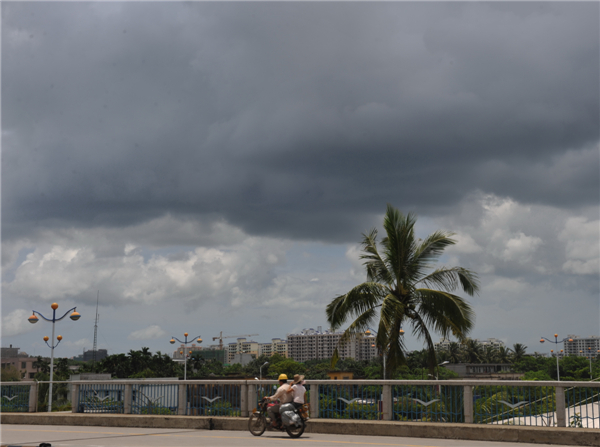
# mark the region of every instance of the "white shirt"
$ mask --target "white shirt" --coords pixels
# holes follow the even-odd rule
[[[304,397],[306,390],[304,386],[302,384],[298,383],[298,384],[292,386],[292,389],[293,401],[297,403],[304,404]]]
[[[279,400],[281,404],[283,404],[291,402],[291,397],[289,393],[286,392],[290,388],[290,384],[284,384],[277,389],[276,393],[272,396],[270,396],[271,401],[272,400]]]

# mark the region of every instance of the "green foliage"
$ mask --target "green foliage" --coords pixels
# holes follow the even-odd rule
[[[413,334],[424,341],[427,351],[427,363],[432,374],[436,363],[436,356],[431,331],[436,332],[447,339],[451,334],[463,340],[474,325],[474,312],[468,302],[452,292],[461,288],[467,295],[474,295],[479,287],[476,274],[462,267],[440,268],[431,272],[432,265],[443,253],[446,248],[456,243],[452,233],[437,231],[422,240],[415,236],[416,217],[412,214],[404,215],[388,204],[383,225],[387,235],[378,243],[376,228],[363,235],[361,258],[366,269],[367,281],[355,287],[347,293],[334,298],[326,309],[327,318],[332,328],[337,329],[351,319],[351,323],[340,340],[340,344],[362,335],[370,327],[377,327],[376,346],[386,354],[388,374],[405,363],[406,350],[400,329],[410,327]],[[338,360],[337,348],[332,359],[332,367]]]
[[[346,406],[344,413],[344,418],[353,419],[357,419],[376,420],[380,419],[381,412],[379,412],[376,404],[364,404],[355,402]]]
[[[83,365],[80,369],[81,373],[87,372],[96,373],[109,373],[116,378],[147,378],[170,377],[183,377],[183,367],[175,362],[166,354],[157,353],[153,355],[146,346],[137,351],[130,350],[128,354],[115,354],[107,357],[93,364],[89,362]]]
[[[545,371],[529,371],[524,374],[523,380],[532,381],[547,381],[552,380],[552,379],[549,374]]]
[[[5,367],[0,369],[0,381],[3,382],[20,381],[21,379],[21,374],[13,365],[9,365]]]
[[[292,359],[284,359],[276,363],[269,365],[268,372],[268,377],[272,379],[277,379],[280,374],[286,374],[290,380],[296,374],[306,374],[306,368],[304,364],[297,362]],[[263,370],[263,376],[265,376],[264,369]]]
[[[146,370],[141,371],[130,376],[130,378],[138,379],[145,378],[152,378],[156,377],[154,372],[149,368],[144,369]]]
[[[241,411],[233,407],[230,402],[224,401],[218,401],[214,402],[204,409],[204,415],[234,416],[239,417],[241,416]]]
[[[580,413],[575,413],[570,419],[569,427],[570,426],[571,427],[582,428],[583,427],[582,423],[582,419]]]
[[[228,366],[224,368],[224,373],[227,374],[240,374],[243,372],[243,368],[241,364],[237,363],[238,364],[233,364]]]

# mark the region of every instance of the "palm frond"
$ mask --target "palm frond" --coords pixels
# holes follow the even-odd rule
[[[375,317],[377,316],[377,312],[375,308],[372,308],[367,310],[356,318],[344,332],[340,338],[334,352],[331,362],[331,367],[334,368],[339,359],[338,349],[345,343],[349,341],[354,337],[361,336],[374,324]]]
[[[359,259],[367,260],[363,263],[367,271],[367,281],[389,284],[391,278],[393,278],[392,274],[389,270],[384,259],[380,256],[377,246],[377,230],[373,228],[369,234],[363,234],[362,248],[363,252]]]
[[[356,317],[362,314],[368,310],[379,306],[384,297],[387,293],[387,287],[378,283],[366,282],[355,287],[346,294],[336,297],[326,308],[326,314],[328,322],[334,330],[338,328],[342,325],[350,318]]]
[[[479,283],[476,273],[461,267],[455,267],[449,268],[443,267],[418,280],[426,287],[438,287],[444,290],[451,292],[457,289],[459,285],[468,295],[472,296],[479,291]]]
[[[386,231],[386,237],[382,240],[382,244],[385,248],[384,257],[388,265],[388,269],[393,272],[393,278],[397,286],[401,284],[405,284],[411,280],[411,276],[409,267],[414,256],[414,251],[416,247],[414,232],[414,226],[416,223],[416,216],[411,213],[405,216],[397,210],[388,204],[383,226]]]
[[[418,304],[418,313],[429,327],[431,327],[445,338],[448,338],[451,333],[460,339],[464,339],[474,325],[474,313],[472,308],[465,300],[458,296],[449,293],[436,290],[426,289],[417,289]]]
[[[411,317],[411,323],[413,330],[413,334],[417,336],[418,339],[424,339],[427,346],[427,355],[429,368],[432,375],[437,362],[436,359],[437,359],[435,349],[431,335],[429,331],[425,322],[416,312]]]

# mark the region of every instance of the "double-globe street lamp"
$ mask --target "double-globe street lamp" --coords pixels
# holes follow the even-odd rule
[[[38,311],[33,310],[32,316],[28,318],[28,321],[33,324],[37,323],[39,319],[36,314],[43,318],[43,319],[52,323],[52,344],[48,343],[49,338],[46,336],[43,338],[46,343],[51,349],[50,381],[49,384],[48,412],[52,412],[52,402],[53,380],[53,370],[54,348],[58,346],[63,337],[59,335],[55,338],[59,341],[54,345],[55,333],[55,322],[59,321],[66,317],[67,314],[72,311],[70,318],[76,322],[81,316],[76,310],[76,307],[69,309],[61,318],[56,318],[56,310],[58,306],[57,302],[51,305],[53,312],[52,320],[46,317]]]
[[[557,345],[560,343],[563,343],[567,341],[569,342],[573,342],[573,338],[563,338],[565,339],[559,341],[558,338],[558,334],[554,334],[555,339],[554,341],[544,337],[541,337],[540,342],[540,343],[544,343],[546,341],[553,343]],[[558,349],[556,354],[557,366],[557,381],[560,381],[559,366],[559,354]],[[562,353],[563,351],[564,350],[559,351]],[[552,354],[553,350],[551,350]]]
[[[195,341],[197,341],[198,343],[202,343],[202,339],[200,338],[200,336],[195,337],[193,339],[191,339],[188,341],[188,333],[184,333],[185,341],[182,341],[173,336],[172,339],[170,341],[171,344],[174,344],[177,340],[179,343],[186,345]],[[189,356],[189,353],[186,353],[186,354],[183,353],[185,352],[185,349],[183,351],[180,351],[180,354],[184,354],[184,380],[187,380],[187,357]]]

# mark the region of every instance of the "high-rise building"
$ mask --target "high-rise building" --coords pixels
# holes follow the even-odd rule
[[[236,354],[249,354],[256,358],[259,356],[259,343],[251,340],[246,340],[246,338],[239,338],[234,342],[228,344],[228,363],[232,362]]]
[[[377,350],[375,346],[375,335],[363,335],[353,338],[340,345],[340,340],[343,334],[342,332],[323,331],[319,326],[316,331],[312,328],[304,329],[299,333],[295,334],[288,334],[288,352],[290,357],[297,361],[302,362],[315,359],[326,359],[331,358],[335,349],[338,348],[340,359],[351,358],[358,360],[370,360],[377,355]]]
[[[502,340],[494,338],[489,338],[484,340],[476,339],[473,340],[484,346],[491,346],[497,348],[505,346],[504,342]],[[435,351],[443,350],[447,350],[449,348],[451,341],[447,339],[441,338],[440,341],[434,344]]]
[[[569,355],[582,356],[586,357],[590,355],[593,357],[597,356],[600,349],[600,336],[580,337],[576,335],[569,334],[564,342],[564,351],[565,355]],[[573,341],[569,341],[571,338]]]
[[[191,346],[187,345],[186,347],[186,345],[182,343],[179,348],[174,351],[173,355],[173,359],[183,359],[186,355],[191,354],[192,354],[197,351],[202,351],[203,349],[201,346],[196,344],[197,343],[192,343]]]
[[[283,340],[280,338],[273,338],[270,343],[263,343],[259,344],[259,355],[266,355],[270,357],[276,353],[284,357],[288,357],[288,344],[287,340]]]

